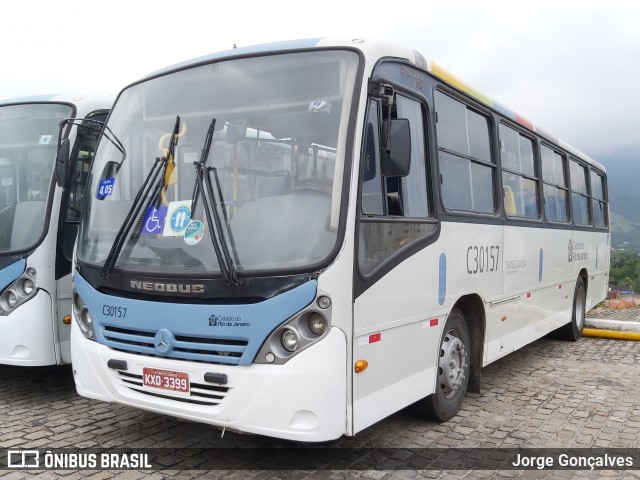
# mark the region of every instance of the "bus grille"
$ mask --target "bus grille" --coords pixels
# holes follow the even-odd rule
[[[106,325],[102,332],[107,346],[120,351],[149,356],[217,364],[234,365],[238,364],[248,344],[247,340],[228,339],[207,337],[197,337],[175,334],[175,344],[172,350],[166,354],[160,354],[154,346],[155,332],[142,331]]]
[[[186,397],[167,395],[153,391],[145,390],[143,387],[142,375],[134,374],[122,371],[116,371],[117,375],[122,385],[138,393],[192,404],[208,406],[215,406],[221,404],[225,398],[230,388],[226,387],[190,382],[190,396]]]

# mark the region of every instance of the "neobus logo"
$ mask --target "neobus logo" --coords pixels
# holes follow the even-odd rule
[[[131,280],[130,284],[131,288],[140,290],[156,292],[186,294],[204,294],[204,285],[200,284],[184,284],[166,283]]]

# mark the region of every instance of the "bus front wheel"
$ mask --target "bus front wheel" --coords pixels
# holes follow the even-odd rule
[[[559,337],[564,340],[573,341],[578,341],[581,337],[585,322],[586,308],[586,289],[582,277],[578,277],[574,293],[571,322],[565,325],[558,330]]]
[[[434,393],[423,400],[425,412],[428,418],[442,422],[449,420],[460,410],[466,392],[469,379],[471,346],[468,327],[464,315],[458,308],[453,308],[447,319],[441,339],[438,359],[436,389]]]

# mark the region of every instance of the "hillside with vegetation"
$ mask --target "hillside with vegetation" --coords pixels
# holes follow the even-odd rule
[[[610,285],[617,285],[626,287],[636,292],[640,292],[640,257],[637,253],[629,251],[614,251],[611,256]]]
[[[598,159],[607,169],[611,219],[612,247],[617,250],[622,249],[633,252],[640,253],[640,152],[633,149],[627,149],[607,157]]]

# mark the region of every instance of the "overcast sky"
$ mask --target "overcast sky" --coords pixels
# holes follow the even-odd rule
[[[198,56],[239,46],[282,40],[322,36],[378,37],[413,47],[476,88],[597,159],[623,149],[640,151],[640,2],[633,0],[400,0],[385,1],[329,0],[314,1],[252,0],[112,0],[101,2],[82,0],[6,0],[0,2],[0,57],[1,61],[0,98],[50,93],[118,93],[124,86],[159,68]]]

